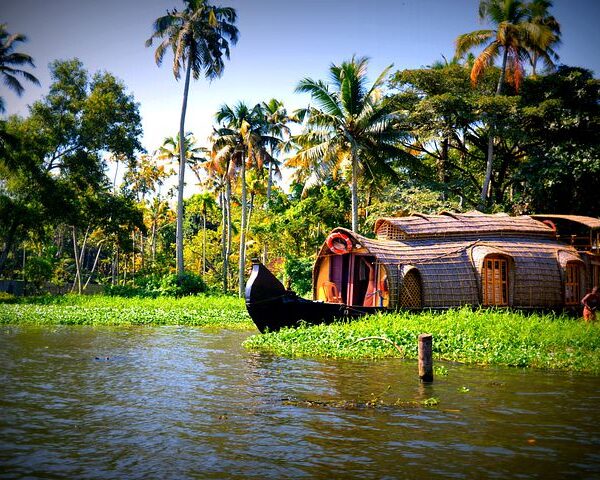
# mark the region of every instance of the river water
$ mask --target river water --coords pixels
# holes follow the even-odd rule
[[[448,372],[426,387],[418,382],[415,362],[395,360],[375,361],[341,361],[281,358],[244,351],[241,343],[251,332],[211,332],[190,328],[5,327],[0,328],[0,478],[142,479],[233,478],[422,478],[600,478],[600,377],[502,368],[484,368],[438,363]],[[434,396],[439,404],[427,408],[418,403]],[[377,403],[375,409],[364,404]]]

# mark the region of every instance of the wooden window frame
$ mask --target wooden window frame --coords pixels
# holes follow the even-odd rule
[[[510,263],[508,258],[504,256],[496,254],[491,254],[484,257],[481,275],[482,275],[482,304],[485,306],[509,306],[509,275]],[[491,264],[491,276],[487,274]],[[498,299],[497,292],[500,292],[500,299]],[[504,265],[504,271],[501,269]]]
[[[592,281],[590,286],[587,287],[591,290],[594,286],[600,287],[600,263],[592,262],[592,275],[591,279]]]
[[[582,297],[581,292],[582,292],[581,285],[581,273],[582,265],[578,262],[569,261],[565,267],[565,280],[564,303],[570,306],[579,305],[580,301]]]

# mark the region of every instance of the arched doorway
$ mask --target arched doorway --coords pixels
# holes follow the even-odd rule
[[[411,268],[403,277],[400,289],[399,301],[399,305],[401,308],[414,309],[418,309],[422,308],[423,301],[422,300],[422,290],[420,274],[416,268]]]
[[[482,274],[482,295],[483,305],[490,306],[508,306],[509,302],[509,260],[504,256],[492,254],[485,257],[483,261]]]

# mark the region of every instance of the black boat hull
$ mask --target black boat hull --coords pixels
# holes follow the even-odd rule
[[[261,333],[269,331],[276,331],[286,327],[297,327],[303,322],[310,324],[330,323],[336,320],[348,318],[356,318],[383,309],[379,307],[350,307],[343,304],[312,301],[299,297],[293,292],[285,289],[282,283],[263,265],[259,263],[255,263],[246,286],[245,297],[248,313]]]

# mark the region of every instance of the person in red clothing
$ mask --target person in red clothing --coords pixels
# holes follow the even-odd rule
[[[584,296],[581,302],[584,307],[583,314],[585,321],[590,322],[595,321],[595,313],[600,305],[600,294],[596,285],[590,293]]]

